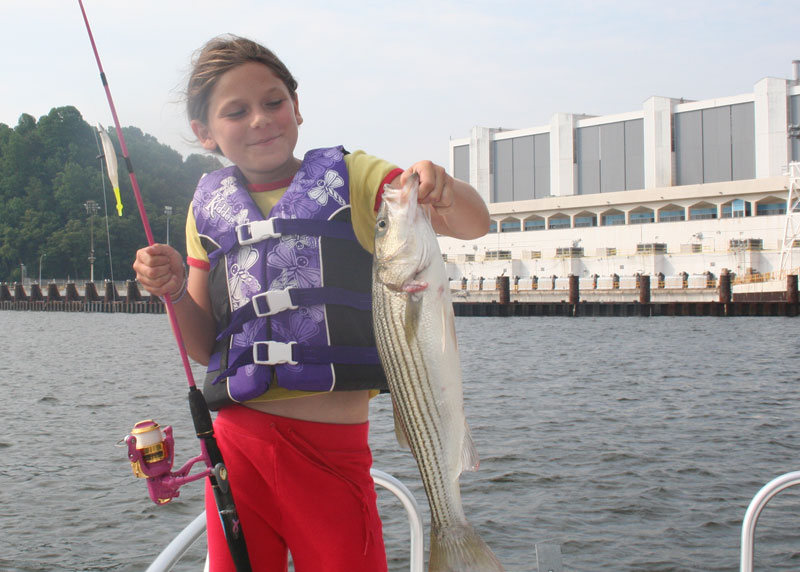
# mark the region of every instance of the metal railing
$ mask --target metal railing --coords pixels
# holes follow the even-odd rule
[[[740,572],[753,572],[754,541],[756,525],[761,512],[769,501],[780,492],[788,487],[800,484],[800,471],[783,474],[765,485],[755,496],[748,507],[743,520],[741,542]]]
[[[422,572],[424,568],[424,541],[422,520],[416,500],[407,487],[394,477],[382,471],[375,469],[371,469],[371,474],[375,483],[385,488],[394,494],[401,502],[407,513],[410,529],[410,572]],[[169,543],[150,565],[145,572],[169,572],[206,530],[205,512],[202,512]]]

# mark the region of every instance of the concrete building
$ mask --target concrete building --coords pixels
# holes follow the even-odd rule
[[[514,130],[474,127],[469,137],[450,141],[450,172],[457,178],[468,180],[487,201],[493,222],[490,234],[478,240],[466,242],[443,237],[439,240],[452,280],[505,275],[523,278],[577,275],[583,278],[646,274],[664,276],[717,276],[725,267],[739,277],[776,275],[800,267],[800,249],[785,248],[786,236],[800,233],[800,223],[794,228],[790,189],[800,178],[800,164],[792,178],[791,162],[800,162],[800,61],[795,61],[793,79],[765,78],[757,82],[750,93],[699,101],[653,97],[644,102],[641,109],[622,114],[597,117],[556,112],[548,125]]]

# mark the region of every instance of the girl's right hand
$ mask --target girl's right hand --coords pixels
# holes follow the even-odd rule
[[[170,246],[162,244],[154,244],[137,251],[133,268],[136,272],[136,277],[140,284],[152,295],[158,296],[171,295],[180,291],[185,278],[185,269],[182,258],[179,252]]]

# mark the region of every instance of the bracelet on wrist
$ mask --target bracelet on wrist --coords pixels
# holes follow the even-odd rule
[[[173,304],[177,303],[183,299],[187,292],[188,280],[188,274],[185,264],[184,267],[184,277],[180,287],[177,292],[169,295],[170,299]],[[165,301],[165,297],[161,296],[162,301]]]

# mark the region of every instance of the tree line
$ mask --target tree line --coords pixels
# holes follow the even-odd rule
[[[86,123],[75,106],[56,107],[38,120],[24,113],[14,128],[0,122],[0,282],[20,281],[24,275],[38,281],[40,269],[43,284],[54,278],[68,278],[78,283],[90,278],[90,249],[94,246],[94,281],[132,279],[135,275],[131,267],[136,250],[148,244],[115,130],[107,130],[118,153],[120,187],[124,208],[122,217],[117,216],[113,190],[108,178],[96,129]],[[185,253],[184,225],[193,192],[201,175],[222,166],[214,156],[194,154],[184,160],[179,153],[135,127],[125,127],[123,133],[155,241],[166,242],[169,223],[169,243]],[[95,214],[91,213],[90,200],[100,207]],[[165,207],[171,207],[171,214],[167,214]]]

